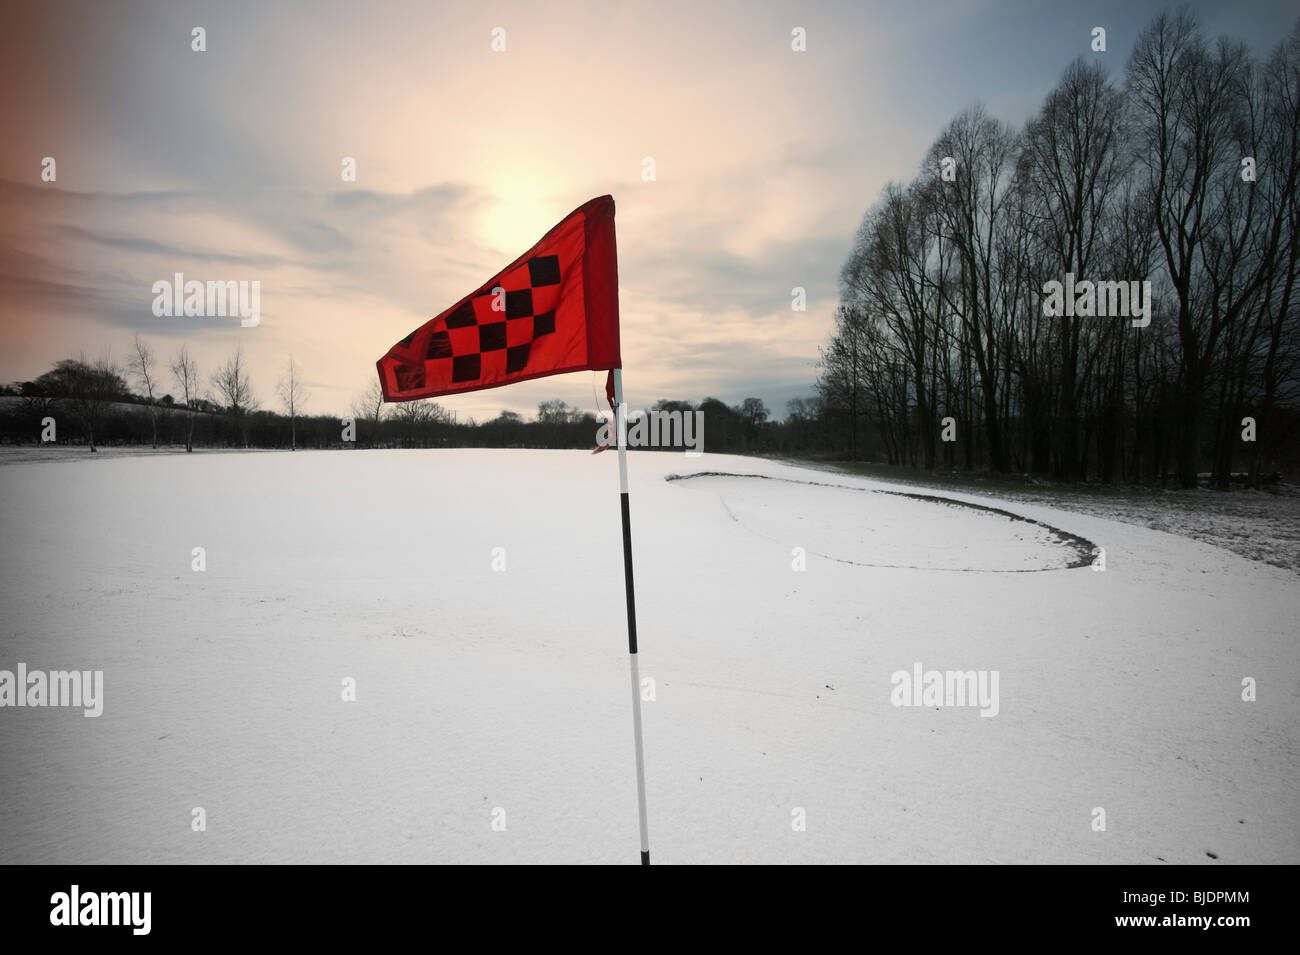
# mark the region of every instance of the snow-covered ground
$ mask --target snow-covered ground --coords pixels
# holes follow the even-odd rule
[[[1004,502],[1038,504],[1186,536],[1222,547],[1240,555],[1300,573],[1300,487],[1282,483],[1254,489],[1236,485],[1222,492],[1204,485],[1194,490],[1138,486],[1087,485],[1035,480],[956,471],[939,471],[926,474],[913,470],[881,478],[915,486],[955,489]],[[853,465],[830,462],[808,463],[834,475],[853,470]],[[868,471],[867,477],[881,477]]]
[[[73,709],[0,708],[0,862],[638,862],[615,454],[460,450],[176,455],[15,464],[0,469],[0,668],[104,670],[104,713],[95,719]],[[658,862],[1213,862],[1300,862],[1300,648],[1300,578],[1184,537],[1037,505],[936,491],[1030,519],[891,494],[883,483],[746,458],[633,453],[630,465],[642,675],[655,681],[644,711],[652,857]],[[923,669],[998,671],[998,709],[891,705],[892,674]],[[1093,544],[1105,549],[1105,572],[1073,565]],[[193,548],[205,548],[206,572],[192,571]],[[206,811],[207,831],[191,831],[194,808]],[[1241,700],[1246,677],[1257,680],[1257,701]],[[356,680],[356,702],[342,700],[344,679]]]

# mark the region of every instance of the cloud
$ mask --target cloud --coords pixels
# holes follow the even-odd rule
[[[181,260],[196,260],[241,266],[249,266],[261,268],[275,268],[287,264],[289,260],[279,256],[234,254],[208,249],[189,247],[175,243],[167,243],[146,237],[107,234],[73,225],[58,225],[57,229],[59,233],[71,239],[84,241],[114,249],[166,257]]]

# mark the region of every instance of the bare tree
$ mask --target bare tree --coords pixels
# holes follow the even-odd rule
[[[880,316],[899,345],[908,373],[904,411],[914,405],[918,432],[926,469],[935,467],[935,443],[937,423],[932,413],[933,396],[925,381],[926,362],[933,344],[932,314],[938,298],[938,284],[928,280],[928,268],[936,237],[927,208],[931,203],[921,188],[906,189],[893,183],[887,185],[879,204],[865,216],[852,252],[841,273],[841,287],[845,294],[861,301],[870,313]]]
[[[155,369],[156,357],[151,347],[137,333],[134,338],[133,350],[128,359],[128,369],[145,393],[152,428],[152,445],[155,450],[158,446],[158,436],[157,421],[158,411],[155,392],[156,378]]]
[[[835,312],[836,330],[827,346],[822,349],[819,366],[822,370],[817,386],[820,400],[826,409],[847,418],[851,461],[858,458],[857,438],[859,431],[859,415],[863,408],[864,328],[868,321],[865,309],[858,301],[840,305]]]
[[[53,370],[43,377],[55,392],[69,401],[76,416],[82,423],[91,451],[96,453],[95,430],[107,405],[121,399],[129,392],[117,368],[106,355],[92,364],[83,355],[79,358],[59,361]]]
[[[1205,264],[1222,244],[1229,211],[1215,187],[1222,170],[1236,170],[1241,150],[1235,134],[1243,118],[1243,75],[1250,61],[1243,47],[1225,41],[1209,50],[1190,11],[1159,14],[1137,39],[1127,69],[1127,87],[1139,130],[1136,152],[1144,168],[1143,186],[1152,209],[1165,267],[1177,299],[1176,319],[1180,350],[1180,394],[1177,470],[1182,487],[1196,487],[1200,434],[1216,356],[1238,312],[1258,289],[1258,276],[1235,276],[1233,304],[1222,308],[1222,274]]]
[[[39,421],[57,411],[58,396],[52,386],[49,372],[33,381],[19,383],[17,389],[21,397],[21,406],[27,418]]]
[[[1114,194],[1130,160],[1124,147],[1123,96],[1109,83],[1104,68],[1078,59],[1069,66],[1037,115],[1029,121],[1022,135],[1016,185],[1022,192],[1026,225],[1038,241],[1054,279],[1064,281],[1065,272],[1081,277],[1090,275],[1104,251],[1105,231],[1113,222]],[[1095,322],[1061,315],[1055,322],[1060,344],[1060,412],[1057,455],[1061,476],[1073,480],[1081,476],[1079,424],[1088,372],[1087,336]],[[1124,278],[1147,279],[1145,273]],[[1082,350],[1086,368],[1079,369]]]
[[[943,241],[956,251],[961,273],[955,287],[941,289],[948,307],[962,320],[964,345],[975,366],[992,469],[1003,473],[1009,466],[999,404],[1006,386],[1004,354],[1010,322],[1000,280],[1003,274],[999,240],[1007,214],[1016,139],[1009,128],[989,115],[981,105],[963,111],[951,122],[931,148],[927,165],[930,177],[927,192],[935,197],[936,219]],[[945,183],[936,175],[946,160],[955,160],[955,180]]]
[[[1262,82],[1269,95],[1263,128],[1264,154],[1275,157],[1260,180],[1261,191],[1285,237],[1277,251],[1275,273],[1265,295],[1261,311],[1261,332],[1258,393],[1253,395],[1265,433],[1259,443],[1251,445],[1249,470],[1253,484],[1260,483],[1261,451],[1271,458],[1285,447],[1285,430],[1276,409],[1281,402],[1293,402],[1300,393],[1300,310],[1295,307],[1300,295],[1300,21],[1277,47],[1263,69]]]
[[[291,450],[296,450],[296,417],[298,412],[310,396],[308,391],[303,387],[300,369],[290,354],[285,374],[277,385],[277,392],[290,418],[291,430]]]
[[[242,354],[242,346],[239,346],[224,366],[212,376],[211,382],[234,422],[241,437],[245,449],[249,448],[248,431],[248,414],[258,408],[258,403],[253,393],[251,383]]]
[[[170,366],[170,370],[182,392],[186,406],[188,423],[186,441],[186,452],[193,452],[193,437],[196,411],[194,404],[199,398],[198,371],[196,363],[189,353],[186,345],[182,344],[179,348],[173,361]]]
[[[353,417],[359,421],[367,421],[374,425],[375,439],[379,433],[378,426],[386,416],[386,410],[383,392],[377,377],[372,376],[369,384],[365,391],[354,397],[351,406]]]
[[[551,425],[564,425],[571,421],[578,413],[578,409],[568,406],[564,400],[553,399],[539,403],[537,420],[540,424]]]
[[[427,429],[429,425],[446,419],[445,413],[441,406],[427,398],[398,403],[393,415],[401,425],[410,447],[416,445],[420,432]]]

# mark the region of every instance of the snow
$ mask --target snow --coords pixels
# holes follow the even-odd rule
[[[79,709],[0,709],[0,862],[638,862],[615,454],[458,450],[118,456],[0,467],[0,669],[103,669],[104,715],[88,720]],[[652,858],[657,862],[1205,862],[1298,863],[1300,667],[1295,641],[1300,595],[1297,575],[1180,536],[1036,504],[928,491],[1038,521],[881,492],[918,490],[748,458],[634,452],[629,463],[642,676],[655,680],[655,700],[643,703]],[[892,706],[891,675],[919,663],[927,669],[999,671],[1000,710]],[[1074,566],[1081,540],[1105,549],[1106,571]],[[1258,701],[1242,701],[1242,678],[1258,680]],[[206,572],[191,571],[194,547],[206,548]],[[206,810],[207,831],[190,830],[195,806]],[[343,679],[356,679],[356,702],[342,700]],[[1092,831],[1095,806],[1106,810],[1106,832]],[[505,571],[493,570],[494,548],[504,548]],[[791,827],[795,810],[806,812],[806,832]]]
[[[1192,491],[1133,486],[1084,485],[1036,481],[1018,486],[1007,483],[992,490],[978,487],[984,476],[948,472],[934,475],[941,481],[957,479],[962,490],[1006,504],[1035,503],[1173,533],[1210,543],[1249,558],[1300,573],[1300,487],[1281,483],[1257,489],[1236,485],[1222,491],[1203,486]],[[843,465],[827,464],[818,466],[839,474]]]

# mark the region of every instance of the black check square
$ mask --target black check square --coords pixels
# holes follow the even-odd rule
[[[397,365],[394,369],[394,374],[398,390],[407,391],[423,388],[426,382],[425,371],[423,365]]]
[[[447,328],[455,328],[474,326],[477,320],[471,302],[465,301],[446,317],[445,324]]]
[[[534,340],[540,336],[553,333],[555,330],[555,311],[551,310],[534,317],[533,324],[533,336]]]
[[[499,350],[507,347],[507,322],[498,322],[479,326],[479,348],[480,352]]]
[[[547,255],[539,256],[529,260],[528,264],[530,275],[530,284],[534,287],[539,287],[560,284],[560,271],[558,255]]]
[[[526,366],[529,355],[530,347],[530,343],[525,343],[520,345],[512,346],[507,349],[507,359],[506,372],[511,373],[522,371]]]
[[[481,355],[476,353],[471,355],[458,356],[453,358],[452,373],[452,382],[473,381],[479,379],[481,374]]]
[[[426,352],[426,359],[453,357],[453,353],[449,333],[445,330],[438,330],[431,335]]]
[[[505,318],[510,319],[524,318],[532,315],[533,310],[531,289],[524,289],[515,291],[507,291],[505,297]]]

